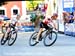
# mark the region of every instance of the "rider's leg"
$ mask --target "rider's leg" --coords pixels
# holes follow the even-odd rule
[[[43,28],[40,28],[40,29],[37,35],[36,42],[38,42],[41,34],[43,30]]]
[[[5,32],[5,37],[7,37],[7,35],[10,30],[10,28],[8,26],[6,33]]]
[[[41,34],[43,30],[43,22],[41,22],[40,25],[40,29],[37,35],[36,42],[38,42]]]
[[[11,29],[9,28],[11,28],[11,24],[9,24],[5,27],[7,27],[6,34],[5,32],[5,36],[6,38]]]

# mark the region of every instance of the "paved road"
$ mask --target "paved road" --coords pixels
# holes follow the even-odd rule
[[[67,36],[62,34],[58,34],[58,38],[55,44],[49,47],[45,47],[43,44],[43,42],[41,42],[35,46],[31,47],[32,46],[29,46],[28,42],[30,35],[31,37],[32,32],[27,32],[23,33],[18,33],[18,37],[17,40],[14,45],[10,46],[7,45],[7,42],[6,44],[2,46],[0,44],[0,56],[75,56],[75,37]],[[2,35],[0,33],[0,39]]]

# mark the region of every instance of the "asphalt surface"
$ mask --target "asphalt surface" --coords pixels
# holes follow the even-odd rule
[[[48,47],[44,46],[43,41],[42,41],[35,46],[29,46],[29,39],[31,35],[33,32],[19,32],[18,35],[18,37],[16,41],[12,46],[8,46],[7,43],[4,45],[0,45],[0,56],[75,56],[75,37],[69,36],[67,36],[63,34],[58,34],[58,38],[56,42],[51,46]],[[2,37],[2,34],[0,34],[0,41]]]

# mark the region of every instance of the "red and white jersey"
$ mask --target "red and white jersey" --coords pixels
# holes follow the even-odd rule
[[[50,18],[48,19],[44,19],[43,22],[44,24],[48,24],[53,23],[52,19]]]

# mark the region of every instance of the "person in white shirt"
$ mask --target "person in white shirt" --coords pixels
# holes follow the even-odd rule
[[[11,29],[9,28],[13,28],[14,31],[16,27],[17,26],[21,26],[20,21],[19,21],[21,16],[19,14],[17,15],[13,15],[13,16],[10,21],[9,25],[7,26],[7,30],[5,36],[6,37],[7,37],[7,33],[10,32]],[[17,29],[18,31],[18,28]]]

